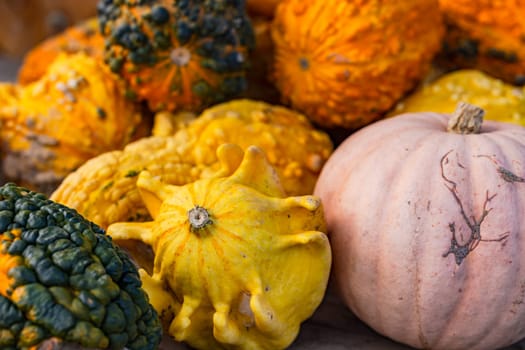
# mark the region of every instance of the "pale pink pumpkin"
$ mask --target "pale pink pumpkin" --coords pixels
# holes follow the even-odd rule
[[[525,127],[509,124],[469,119],[470,131],[464,130],[465,117],[483,113],[472,106],[462,105],[451,119],[447,114],[425,113],[407,114],[375,123],[349,136],[332,154],[321,173],[314,193],[322,198],[333,254],[333,280],[344,301],[359,318],[383,335],[418,348],[445,349],[494,349],[514,343],[525,336]],[[465,134],[447,131],[448,119],[456,121],[456,130]]]

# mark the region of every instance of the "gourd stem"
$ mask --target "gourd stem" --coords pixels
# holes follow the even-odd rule
[[[197,205],[195,207],[188,211],[188,217],[190,224],[192,230],[199,230],[212,223],[212,221],[208,212],[205,208],[202,207]]]
[[[479,107],[464,102],[460,102],[449,120],[447,128],[447,132],[452,132],[460,134],[477,134],[481,132],[481,130],[484,114],[484,110]]]
[[[183,47],[178,47],[174,49],[173,49],[170,54],[171,61],[175,64],[180,67],[188,65],[191,59],[191,53],[187,48]]]

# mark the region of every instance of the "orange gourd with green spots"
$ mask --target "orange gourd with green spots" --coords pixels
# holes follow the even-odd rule
[[[137,1],[133,0],[117,1],[105,0],[100,3],[98,16],[103,36],[106,40],[105,60],[112,70],[119,75],[127,82],[129,94],[147,102],[152,110],[176,110],[181,109],[198,111],[207,106],[227,99],[243,91],[246,87],[245,73],[247,66],[249,51],[253,46],[253,35],[251,23],[245,12],[244,6],[239,1],[187,1],[155,0]]]

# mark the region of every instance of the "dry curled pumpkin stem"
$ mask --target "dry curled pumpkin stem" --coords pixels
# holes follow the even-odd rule
[[[461,134],[476,134],[480,133],[484,115],[485,114],[484,110],[479,107],[464,102],[460,102],[457,107],[449,121],[447,128],[447,132],[453,132]]]

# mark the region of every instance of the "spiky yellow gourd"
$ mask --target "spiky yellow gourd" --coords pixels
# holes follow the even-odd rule
[[[141,172],[137,182],[142,197],[154,221],[139,223],[116,223],[109,226],[107,233],[116,239],[135,239],[152,246],[155,256],[153,272],[141,271],[141,278],[152,303],[168,327],[169,334],[178,340],[200,349],[284,349],[297,337],[301,322],[310,316],[320,303],[326,288],[331,262],[331,251],[325,231],[325,225],[321,202],[314,196],[286,197],[276,173],[267,161],[262,150],[254,146],[247,149],[244,154],[240,147],[232,144],[223,144],[217,151],[222,170],[214,177],[179,186],[164,184],[147,172]]]

